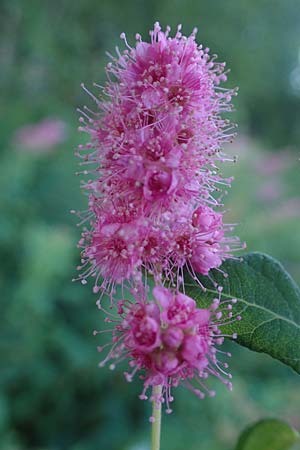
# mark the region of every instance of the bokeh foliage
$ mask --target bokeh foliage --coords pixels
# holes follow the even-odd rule
[[[135,31],[145,34],[155,20],[174,26],[181,21],[187,34],[195,25],[199,27],[199,39],[226,60],[232,71],[229,85],[240,85],[236,117],[244,133],[248,132],[250,138],[238,140],[231,151],[240,154],[240,163],[225,169],[236,176],[235,184],[226,201],[229,221],[240,222],[237,232],[247,241],[249,250],[266,251],[281,260],[299,282],[300,238],[298,227],[300,213],[299,198],[299,173],[295,148],[300,142],[298,119],[300,111],[297,78],[300,39],[299,30],[300,9],[298,1],[248,0],[159,1],[83,0],[72,1],[0,0],[0,24],[2,32],[0,46],[0,116],[1,173],[0,184],[1,330],[0,450],[138,450],[146,449],[149,407],[138,400],[139,382],[129,385],[123,380],[122,371],[97,370],[99,338],[92,337],[92,330],[102,326],[102,318],[95,306],[95,299],[90,288],[71,281],[79,259],[76,243],[80,233],[69,210],[73,208],[85,209],[85,200],[80,192],[73,149],[85,138],[76,134],[77,120],[74,108],[88,101],[79,88],[80,82],[104,81],[105,50],[113,51],[114,45],[121,45],[118,36],[123,30],[133,42]],[[227,393],[220,385],[217,398],[201,402],[185,391],[178,389],[174,415],[164,418],[163,449],[212,450],[232,448],[238,432],[248,423],[266,414],[277,414],[298,428],[299,382],[296,376],[274,361],[228,344],[234,355],[231,366],[236,377],[234,394]],[[16,145],[13,136],[16,128],[49,116],[63,119],[69,127],[69,139],[47,152],[30,152]]]

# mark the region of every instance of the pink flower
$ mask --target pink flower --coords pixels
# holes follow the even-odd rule
[[[65,123],[61,120],[48,118],[35,124],[26,125],[18,129],[15,134],[13,139],[18,147],[34,152],[43,152],[51,150],[52,148],[65,141],[67,134],[67,128]]]
[[[213,395],[206,387],[205,378],[213,374],[230,387],[225,363],[219,362],[217,346],[224,340],[220,330],[222,311],[217,311],[221,298],[216,299],[208,309],[200,309],[194,300],[184,294],[184,274],[186,269],[195,279],[198,274],[207,275],[211,269],[218,269],[224,260],[232,257],[233,252],[242,248],[238,239],[227,235],[234,227],[223,222],[221,186],[230,186],[232,179],[223,179],[217,169],[218,163],[229,160],[220,150],[223,144],[232,140],[234,126],[221,116],[232,109],[231,100],[237,90],[220,88],[219,84],[226,80],[225,66],[209,56],[209,50],[195,43],[196,30],[188,37],[182,36],[180,25],[172,38],[169,26],[164,33],[156,22],[149,42],[143,42],[138,34],[133,48],[129,45],[124,34],[120,35],[127,48],[111,59],[106,68],[108,80],[99,98],[83,87],[96,103],[97,111],[93,113],[87,106],[81,111],[80,130],[86,132],[91,140],[85,145],[79,146],[78,154],[83,170],[82,174],[88,177],[82,186],[88,193],[89,201],[87,213],[78,213],[82,223],[87,223],[79,243],[82,253],[80,280],[85,283],[88,276],[94,277],[94,292],[102,291],[97,303],[102,310],[101,299],[104,293],[109,293],[113,308],[116,284],[121,284],[122,297],[126,287],[134,297],[133,301],[123,299],[118,305],[116,321],[109,317],[105,320],[114,323],[112,333],[112,347],[101,365],[112,359],[111,369],[119,360],[128,359],[131,373],[126,372],[127,381],[131,381],[136,372],[142,371],[144,389],[141,398],[146,398],[146,391],[150,386],[163,385],[163,398],[153,399],[162,403],[164,397],[169,413],[172,399],[171,389],[182,382],[201,398],[207,393]],[[153,300],[147,300],[149,274],[154,279]],[[232,320],[232,311],[223,320]]]
[[[169,27],[164,33],[157,22],[151,34],[151,43],[143,42],[138,34],[135,47],[130,47],[123,35],[127,48],[107,65],[108,81],[103,91],[106,100],[99,100],[84,87],[96,102],[99,111],[92,115],[88,110],[82,111],[82,130],[90,135],[90,142],[85,146],[80,146],[79,155],[85,168],[84,173],[88,175],[87,164],[93,164],[93,178],[84,185],[93,199],[87,217],[91,225],[90,231],[84,233],[80,246],[84,246],[83,259],[92,266],[91,272],[97,277],[104,277],[104,286],[136,277],[138,271],[149,270],[158,277],[171,277],[172,268],[190,265],[192,270],[207,274],[210,269],[219,267],[223,260],[231,256],[231,251],[240,248],[237,240],[224,237],[227,228],[223,223],[223,214],[212,209],[219,206],[219,200],[211,195],[219,183],[229,185],[231,180],[222,178],[215,170],[215,163],[225,159],[220,150],[222,144],[232,139],[231,125],[220,117],[222,112],[231,110],[231,97],[237,94],[235,90],[219,89],[219,84],[226,79],[223,63],[219,63],[209,57],[208,49],[204,49],[195,42],[196,31],[188,37],[181,36],[180,26],[174,38],[169,36]],[[118,223],[119,230],[108,235],[103,228],[104,223]],[[124,229],[125,224],[126,243],[120,234]]]
[[[127,279],[140,267],[142,262],[141,258],[143,250],[143,227],[140,227],[138,222],[131,222],[127,223],[111,223],[105,224],[97,223],[92,234],[87,236],[90,238],[90,244],[84,246],[83,256],[92,263],[92,273],[100,268],[100,273],[102,277],[116,281],[121,282],[125,279]]]
[[[127,300],[122,300],[119,305],[121,316],[113,332],[113,347],[100,365],[102,366],[110,360],[115,361],[122,360],[125,354],[130,361],[131,373],[125,372],[126,380],[131,381],[136,372],[143,371],[144,388],[141,398],[145,400],[147,388],[159,384],[163,384],[163,396],[166,402],[168,412],[171,412],[169,404],[172,400],[171,389],[182,383],[194,392],[198,397],[203,398],[205,394],[214,395],[206,386],[206,380],[209,375],[214,375],[231,389],[230,376],[222,367],[226,368],[227,364],[219,361],[217,347],[223,343],[223,337],[219,327],[223,322],[219,319],[222,315],[218,310],[220,298],[215,300],[210,308],[206,309],[197,308],[196,302],[184,294],[161,287],[155,287],[153,291],[154,300],[145,303],[143,299],[132,303]],[[228,309],[228,318],[225,317],[225,321],[232,320],[231,304]],[[111,368],[115,367],[114,361]],[[158,401],[163,401],[161,397]]]
[[[196,302],[189,297],[179,292],[175,296],[172,292],[165,288],[156,286],[153,290],[153,294],[158,303],[163,307],[162,319],[166,324],[175,325],[179,328],[188,326],[189,321],[193,321],[192,320],[196,307]]]
[[[208,275],[210,268],[216,268],[220,266],[222,262],[222,251],[217,243],[209,244],[211,243],[205,243],[200,244],[195,247],[193,255],[190,260],[191,265],[195,271],[200,273],[204,275]]]
[[[213,231],[222,229],[222,213],[217,213],[207,206],[201,205],[194,211],[192,221],[193,226],[198,229],[199,232],[205,234],[209,233],[210,236]]]
[[[208,350],[208,343],[204,336],[198,335],[190,335],[185,338],[184,343],[181,354],[185,361],[186,361],[195,369],[199,370],[199,372],[203,371],[208,365],[208,361],[205,355]]]
[[[152,169],[147,171],[144,184],[143,191],[145,199],[150,200],[154,200],[160,197],[165,197],[163,196],[169,195],[174,191],[177,185],[178,181],[174,171],[169,171],[156,169]]]
[[[184,333],[181,329],[181,328],[173,326],[174,327],[168,327],[164,332],[162,337],[163,341],[163,342],[167,347],[178,348],[179,348],[183,341],[184,337]]]
[[[151,305],[135,304],[132,309],[133,309],[132,314],[125,318],[123,324],[125,327],[129,326],[131,330],[131,333],[126,343],[127,347],[134,347],[138,351],[145,353],[150,353],[155,349],[160,347],[161,343],[161,336],[159,324],[159,312],[157,307],[155,308],[156,305]],[[151,311],[150,306],[154,306]]]

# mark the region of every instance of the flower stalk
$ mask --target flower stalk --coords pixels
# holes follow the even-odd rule
[[[152,405],[152,415],[150,419],[152,425],[151,448],[151,450],[160,450],[160,446],[161,424],[161,401],[159,401],[161,397],[162,391],[162,385],[157,385],[159,386],[153,386],[152,394],[153,400]]]

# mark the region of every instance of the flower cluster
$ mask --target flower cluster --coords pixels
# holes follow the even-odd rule
[[[90,179],[82,183],[89,197],[89,209],[82,217],[82,222],[88,221],[90,226],[84,228],[79,245],[82,249],[81,280],[84,284],[88,275],[94,278],[94,293],[100,292],[99,307],[103,293],[109,293],[113,305],[117,285],[128,287],[139,294],[134,304],[119,306],[121,321],[114,331],[122,336],[114,337],[110,358],[122,353],[131,358],[132,368],[146,370],[145,387],[162,383],[166,390],[180,381],[192,378],[196,372],[199,379],[216,372],[212,365],[217,365],[214,344],[219,329],[210,310],[197,310],[194,301],[180,293],[184,288],[184,269],[195,279],[197,273],[208,275],[211,268],[217,268],[240,247],[239,239],[227,235],[233,226],[223,224],[223,216],[220,187],[230,185],[231,179],[222,178],[216,164],[227,159],[221,151],[222,145],[232,139],[234,126],[221,116],[232,109],[231,100],[237,91],[218,86],[226,79],[225,64],[216,62],[207,49],[195,42],[196,30],[188,37],[182,36],[180,25],[174,37],[169,36],[169,26],[164,33],[157,22],[150,33],[151,42],[144,42],[137,34],[135,47],[130,47],[123,32],[121,36],[127,48],[121,53],[117,48],[117,57],[112,57],[106,68],[108,80],[104,87],[98,86],[103,94],[98,98],[83,87],[96,103],[98,109],[96,113],[85,107],[81,112],[81,129],[90,135],[90,142],[78,148],[82,166],[92,165],[92,169],[82,171],[86,175],[91,174]],[[147,278],[150,274],[153,278],[156,286],[153,292],[154,299],[148,299]]]
[[[125,372],[126,380],[131,382],[136,372],[143,370],[144,389],[139,398],[144,400],[148,398],[146,394],[149,387],[159,385],[163,387],[156,401],[166,402],[166,412],[171,413],[170,403],[174,400],[170,390],[182,382],[200,398],[204,398],[205,394],[213,397],[216,393],[208,389],[203,381],[210,375],[215,375],[231,390],[231,374],[226,372],[228,364],[218,360],[218,352],[224,353],[215,347],[223,343],[224,337],[219,327],[226,322],[230,322],[232,317],[232,305],[236,300],[232,300],[221,307],[228,312],[222,321],[223,312],[219,311],[220,298],[215,298],[208,309],[197,308],[196,303],[193,299],[182,293],[175,293],[164,287],[156,286],[153,290],[154,301],[148,303],[142,299],[136,299],[136,301],[122,300],[118,302],[118,310],[117,325],[112,330],[112,346],[107,355],[100,364],[102,368],[108,361],[112,361],[110,368],[115,369],[115,363],[124,359],[129,359],[131,373]],[[116,322],[112,318],[108,318],[106,322]],[[97,349],[101,352],[104,350],[104,346]]]

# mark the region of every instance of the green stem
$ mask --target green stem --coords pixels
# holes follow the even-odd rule
[[[152,394],[153,398],[152,408],[152,415],[151,419],[152,425],[152,435],[151,450],[160,450],[160,445],[161,423],[161,402],[157,400],[161,397],[162,389],[162,385],[157,385],[159,386],[153,386]]]

